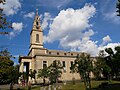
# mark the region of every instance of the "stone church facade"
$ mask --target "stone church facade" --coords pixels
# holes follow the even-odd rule
[[[35,70],[38,72],[38,70],[43,68],[44,66],[48,66],[55,60],[59,60],[63,66],[64,68],[63,72],[62,70],[62,75],[60,79],[63,81],[65,81],[63,80],[69,81],[73,79],[73,75],[74,76],[76,80],[80,80],[80,77],[78,73],[73,74],[71,73],[70,72],[70,68],[73,62],[76,58],[76,56],[82,54],[79,52],[69,52],[58,50],[49,50],[45,48],[44,49],[43,38],[43,31],[40,24],[40,19],[37,11],[36,14],[36,15],[33,22],[33,26],[30,34],[30,43],[29,52],[27,56],[21,56],[19,57],[19,61],[20,65],[19,72],[24,72],[24,66],[26,66],[26,71],[29,71],[30,69]],[[36,75],[36,80],[38,83],[42,80],[37,78],[37,73]],[[31,81],[31,79],[29,76],[28,81]]]

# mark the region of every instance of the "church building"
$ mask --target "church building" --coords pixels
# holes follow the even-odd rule
[[[76,58],[76,56],[81,54],[81,52],[70,52],[59,50],[49,50],[46,48],[44,48],[43,37],[43,31],[40,24],[40,18],[38,14],[38,11],[36,11],[36,14],[33,22],[33,26],[31,31],[30,34],[30,42],[29,51],[27,56],[21,56],[19,57],[19,61],[20,65],[19,72],[24,72],[24,66],[26,66],[26,71],[29,71],[30,69],[35,70],[37,71],[35,79],[38,83],[41,82],[41,79],[38,79],[37,76],[38,70],[44,68],[46,66],[50,66],[51,63],[55,60],[59,60],[64,68],[63,73],[62,71],[62,75],[60,79],[63,81],[65,81],[63,80],[69,81],[73,79],[73,75],[74,74],[70,73],[70,68],[73,63],[73,62]],[[75,73],[74,76],[76,80],[80,80],[80,77],[78,73]],[[31,81],[31,78],[28,78],[28,81]]]

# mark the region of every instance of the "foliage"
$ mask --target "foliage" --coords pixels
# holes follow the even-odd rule
[[[45,78],[48,78],[49,74],[49,70],[48,67],[46,67],[42,69],[39,69],[38,74],[38,78],[40,78],[40,76],[43,80],[43,84],[45,85]]]
[[[54,60],[56,61],[52,61],[54,62],[48,67],[50,72],[49,73],[49,78],[51,82],[51,83],[58,82],[58,79],[61,77],[62,71],[61,71],[63,68],[60,61]]]
[[[106,48],[105,51],[111,56],[113,56],[114,53],[112,49],[110,48]]]
[[[3,8],[0,7],[0,29],[4,29],[3,30],[7,28],[12,28],[12,27],[11,23],[6,20],[6,17],[4,13],[3,15]],[[5,4],[5,0],[0,0],[0,4]],[[0,34],[8,34],[8,32],[0,32]]]
[[[13,67],[14,63],[11,59],[12,57],[13,56],[9,54],[11,53],[6,50],[2,50],[1,52],[0,50],[0,84],[3,84],[11,82],[12,78],[12,74],[14,69],[14,65]]]
[[[117,16],[120,16],[120,0],[118,0],[117,4],[116,5],[117,11],[116,12],[118,13]]]
[[[108,53],[108,56],[106,57],[106,62],[109,67],[111,68],[111,74],[113,78],[115,76],[116,78],[119,76],[119,73],[120,73],[120,46],[115,47],[115,50],[116,52],[113,52],[113,50],[111,48],[107,48],[105,50]],[[112,52],[112,53],[111,53]]]
[[[57,82],[59,77],[60,77],[62,73],[61,69],[63,69],[61,64],[60,61],[54,60],[56,61],[52,61],[54,62],[48,67],[42,68],[44,69],[39,69],[38,74],[38,78],[41,78],[39,77],[43,78],[43,82],[45,85],[45,79],[48,78],[49,78],[50,82],[52,83]]]
[[[30,79],[34,78],[35,80],[35,74],[37,73],[36,70],[34,70],[30,69],[29,72],[29,76],[32,78]]]
[[[102,50],[99,52],[99,56],[98,57],[96,57],[96,61],[94,62],[94,67],[93,67],[94,69],[93,70],[94,75],[95,75],[96,79],[100,79],[101,78],[101,74],[106,75],[107,74],[107,77],[110,72],[111,72],[111,68],[106,64],[106,61],[105,61],[105,54],[104,54],[104,50]],[[111,51],[111,50],[110,51]],[[111,52],[112,53],[112,52]]]
[[[116,46],[118,47],[115,47],[115,53],[111,48],[107,48],[106,47],[105,52],[109,55],[105,56],[104,51],[99,52],[102,53],[98,56],[100,57],[97,57],[97,61],[95,62],[94,71],[93,69],[94,74],[98,79],[101,73],[103,73],[101,74],[109,80],[113,78],[113,77],[117,77],[115,78],[117,79],[120,73],[120,46]]]
[[[11,77],[13,78],[11,78],[14,83],[18,83],[18,80],[21,74],[19,72],[19,65],[15,65],[12,71]]]
[[[84,82],[84,83],[86,90],[91,88],[90,78],[90,74],[93,70],[92,60],[90,59],[90,55],[85,53],[82,53],[81,55],[77,57],[77,58],[74,62],[74,70],[79,73]]]

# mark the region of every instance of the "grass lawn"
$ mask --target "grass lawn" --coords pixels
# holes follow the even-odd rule
[[[113,81],[107,86],[109,87],[103,88],[102,89],[97,87],[103,82],[107,82],[105,81],[91,81],[91,84],[92,88],[95,88],[91,90],[120,90],[120,81]],[[78,84],[78,82],[74,85],[70,82],[65,85],[63,84],[60,84],[62,88],[62,89],[59,90],[85,90],[84,83],[83,82],[79,82]],[[39,86],[32,86],[32,90],[41,90],[41,87]],[[45,86],[46,90],[48,90],[48,86]],[[26,87],[25,87],[21,89],[23,89],[24,90],[28,88]],[[53,86],[54,85],[51,86],[52,88]],[[51,89],[54,90],[53,88]],[[57,88],[57,90],[58,90],[58,89]]]

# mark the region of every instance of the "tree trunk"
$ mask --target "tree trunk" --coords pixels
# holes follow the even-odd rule
[[[88,72],[88,77],[87,75],[89,85],[89,89],[91,89],[91,84],[89,74]]]
[[[85,90],[87,90],[91,89],[91,85],[90,80],[89,73],[86,73],[84,76],[84,80]]]
[[[86,75],[85,74],[81,77],[83,77],[84,87],[85,85],[85,90],[87,90],[87,86],[86,79]]]
[[[43,78],[43,85],[45,85],[45,78]]]
[[[87,90],[87,84],[85,79],[84,77],[84,82],[85,90]]]

